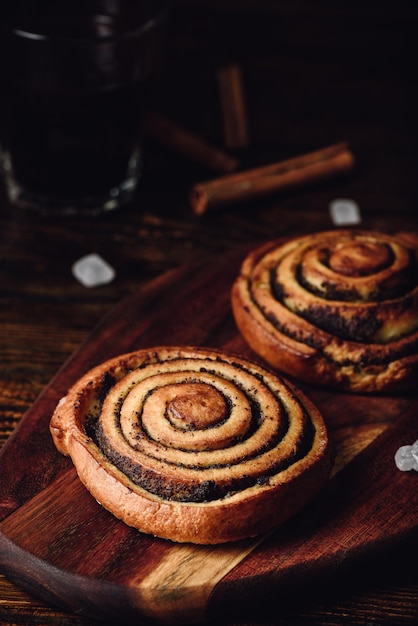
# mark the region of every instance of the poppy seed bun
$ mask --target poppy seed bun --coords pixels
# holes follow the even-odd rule
[[[179,542],[214,544],[246,538],[268,531],[290,517],[311,500],[328,479],[332,460],[326,428],[318,409],[298,390],[282,378],[252,362],[211,349],[180,347],[159,347],[122,355],[101,364],[82,377],[59,403],[50,422],[52,436],[59,451],[70,456],[84,485],[103,506],[126,523],[145,533]]]
[[[238,328],[250,347],[274,368],[304,382],[359,392],[378,392],[411,389],[415,388],[418,366],[418,234],[391,235],[357,230],[336,230],[318,233],[286,241],[273,241],[252,251],[244,261],[232,289],[232,308]]]

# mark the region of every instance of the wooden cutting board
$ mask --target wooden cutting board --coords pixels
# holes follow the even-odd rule
[[[393,458],[398,447],[418,440],[417,396],[360,396],[304,387],[304,391],[317,403],[327,422],[336,453],[335,473],[321,496],[295,518],[267,536],[223,546],[178,545],[141,534],[123,524],[97,504],[80,483],[71,462],[55,450],[47,428],[52,411],[69,386],[89,368],[110,357],[139,348],[161,345],[203,345],[221,348],[254,358],[236,329],[230,309],[229,292],[246,250],[239,250],[217,260],[179,268],[156,279],[114,308],[50,382],[4,447],[0,457],[0,571],[27,591],[67,610],[100,618],[133,620],[137,623],[193,623],[231,614],[237,616],[257,597],[259,602],[314,580],[317,576],[390,549],[394,545],[416,536],[418,521],[418,473],[397,471]]]

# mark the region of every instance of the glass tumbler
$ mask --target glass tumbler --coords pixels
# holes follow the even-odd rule
[[[169,7],[167,0],[37,0],[15,0],[4,5],[0,10],[0,77],[2,92],[0,96],[0,168],[9,200],[12,205],[48,214],[75,214],[98,215],[130,203],[140,178],[142,158],[140,127],[148,81],[160,62]]]

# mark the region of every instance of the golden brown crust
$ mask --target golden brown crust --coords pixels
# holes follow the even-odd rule
[[[332,460],[325,424],[317,408],[295,387],[280,377],[252,362],[216,350],[195,348],[160,347],[123,355],[99,365],[81,378],[58,404],[50,423],[51,433],[58,451],[71,457],[81,480],[96,499],[116,516],[142,532],[181,542],[213,544],[241,539],[265,532],[287,519],[313,498],[328,478]]]
[[[232,289],[232,307],[238,328],[252,349],[274,367],[305,382],[360,392],[390,391],[414,388],[418,367],[418,236],[412,233],[392,235],[358,230],[337,230],[313,234],[285,242],[273,241],[251,252],[243,262],[240,273]]]

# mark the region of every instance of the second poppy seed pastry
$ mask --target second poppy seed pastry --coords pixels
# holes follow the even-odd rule
[[[304,395],[280,377],[251,362],[211,349],[161,347],[126,354],[103,363],[89,372],[78,381],[58,405],[50,423],[51,432],[58,451],[70,456],[84,485],[103,506],[126,523],[145,533],[180,542],[215,544],[249,537],[270,530],[291,516],[312,499],[328,479],[332,460],[326,428],[320,413]]]
[[[358,230],[334,230],[308,235],[285,242],[273,241],[253,251],[244,261],[232,291],[232,307],[238,327],[252,349],[274,367],[305,382],[360,392],[389,391],[414,388],[418,371],[418,236],[413,234],[392,235]]]

